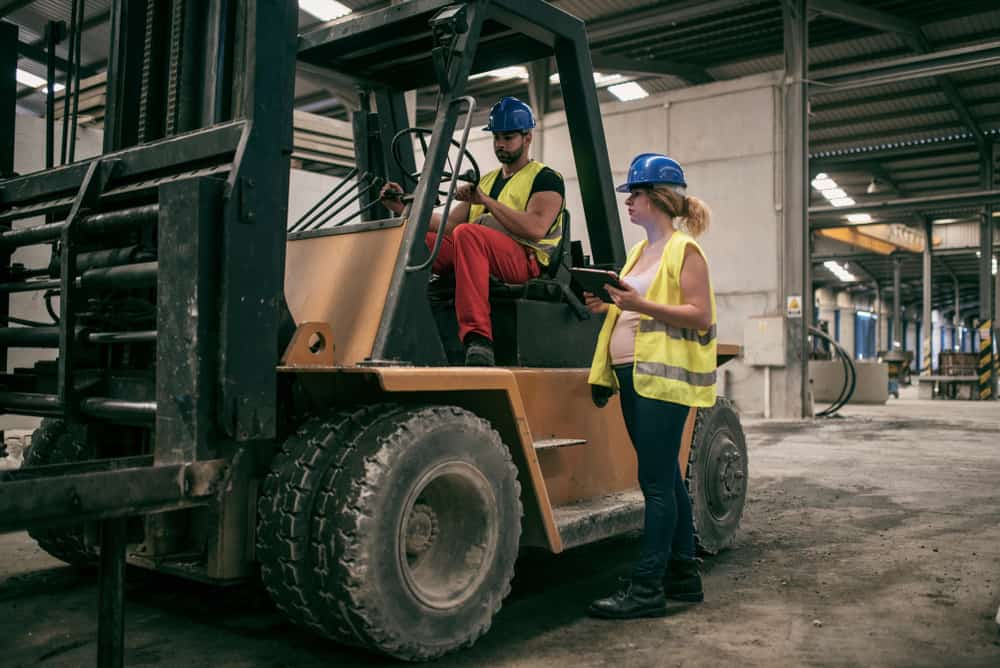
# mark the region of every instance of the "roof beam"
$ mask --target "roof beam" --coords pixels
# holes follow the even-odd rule
[[[666,6],[660,4],[644,10],[633,10],[621,15],[588,23],[587,28],[588,36],[592,44],[599,41],[605,41],[637,31],[647,31],[651,29],[692,20],[737,8],[744,5],[754,4],[756,0],[685,0]]]
[[[832,151],[830,156],[810,156],[810,163],[816,166],[818,171],[842,169],[852,164],[876,160],[887,160],[891,161],[906,160],[932,159],[944,154],[975,151],[975,143],[970,139],[962,139],[936,142],[929,144],[902,142],[899,147],[874,150],[858,150],[849,152]],[[979,160],[976,156],[970,160]]]
[[[34,0],[9,0],[6,2],[0,2],[0,18],[1,18],[30,4]]]
[[[716,80],[705,69],[694,65],[661,59],[634,59],[613,55],[607,55],[595,52],[591,55],[594,68],[605,72],[613,72],[635,76],[672,76],[677,77],[690,84],[699,84],[706,83]]]
[[[892,32],[901,34],[905,36],[911,36],[919,31],[919,26],[914,22],[880,11],[842,0],[810,0],[809,8],[821,14],[852,23],[865,26],[886,32]]]
[[[919,25],[911,20],[842,0],[810,0],[810,7],[821,13],[854,23],[885,31],[900,34],[914,52],[925,55],[932,53],[933,49]],[[977,144],[981,149],[985,144],[984,134],[952,81],[943,74],[935,77],[937,83],[962,122],[972,133]]]
[[[860,67],[845,68],[825,75],[818,74],[819,80],[810,87],[810,94],[815,95],[878,85],[1000,65],[1000,39],[979,44],[901,58],[891,59]]]
[[[985,190],[962,192],[943,195],[938,195],[860,202],[852,206],[841,207],[827,206],[809,207],[809,216],[841,216],[852,213],[876,213],[884,211],[902,210],[921,211],[940,209],[944,207],[971,206],[978,206],[991,203],[1000,203],[1000,190],[989,189]]]

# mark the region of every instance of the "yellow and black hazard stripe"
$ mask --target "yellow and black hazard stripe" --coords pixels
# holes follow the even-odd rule
[[[992,348],[992,321],[986,320],[979,325],[980,355],[978,368],[979,382],[979,393],[980,399],[986,400],[992,398],[993,390],[993,378],[994,356]]]

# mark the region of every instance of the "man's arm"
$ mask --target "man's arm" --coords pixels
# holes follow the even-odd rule
[[[397,216],[402,214],[405,208],[400,196],[403,192],[402,188],[394,182],[387,182],[381,190],[380,197],[383,205]],[[456,200],[452,203],[444,233],[450,233],[458,225],[468,220],[470,206],[467,202]],[[433,212],[429,224],[429,231],[437,232],[441,222],[441,215]],[[398,193],[394,196],[390,193]]]
[[[464,186],[456,196],[464,202],[470,202],[484,205],[497,221],[513,234],[521,238],[537,241],[544,238],[563,206],[563,197],[556,191],[541,191],[530,195],[525,212],[516,210],[487,195],[477,188],[473,190],[471,186]]]
[[[456,200],[452,204],[449,212],[447,224],[445,226],[445,234],[451,233],[457,225],[467,222],[470,210],[470,203]],[[429,227],[429,231],[437,232],[440,227],[441,221],[441,214],[437,213],[433,213],[430,220]]]

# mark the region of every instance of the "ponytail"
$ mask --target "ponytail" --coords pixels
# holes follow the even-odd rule
[[[685,205],[684,226],[689,234],[693,237],[697,237],[703,234],[709,227],[711,214],[710,210],[704,202],[697,197],[689,196],[685,196]]]
[[[682,195],[668,186],[657,185],[647,189],[648,194],[653,205],[667,215],[678,221],[677,227],[685,231],[693,237],[698,237],[706,231],[710,223],[711,212],[707,205],[701,200],[696,197]]]

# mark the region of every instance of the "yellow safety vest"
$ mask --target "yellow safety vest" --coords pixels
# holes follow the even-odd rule
[[[634,382],[636,392],[643,397],[698,407],[711,407],[716,401],[716,306],[710,284],[711,306],[711,327],[707,330],[697,330],[670,326],[643,314],[640,318],[635,339]],[[704,252],[690,235],[676,230],[666,244],[658,271],[645,296],[648,300],[667,305],[683,305],[680,284],[680,274],[687,246],[692,245],[704,258]],[[610,304],[597,344],[588,381],[592,384],[618,388],[617,379],[612,368],[610,349],[611,335],[622,310]],[[622,272],[623,277],[633,268],[648,242],[642,241],[631,250]]]
[[[496,200],[518,211],[525,211],[531,194],[531,190],[535,177],[546,166],[537,161],[532,160],[512,176],[504,185]],[[539,262],[543,266],[549,266],[551,256],[561,241],[563,216],[561,209],[559,214],[547,232],[545,237],[537,241],[525,239],[510,233],[509,235],[519,243],[534,250]],[[480,182],[479,187],[484,193],[489,194],[495,181],[502,170],[498,169],[488,173]],[[469,222],[474,223],[487,211],[483,205],[475,204],[470,207]]]

